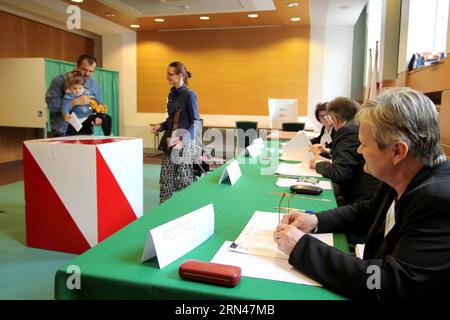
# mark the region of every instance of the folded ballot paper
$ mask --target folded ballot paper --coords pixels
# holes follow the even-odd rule
[[[69,122],[76,131],[78,132],[80,131],[82,127],[82,123],[78,118],[75,113],[72,113],[70,118]]]

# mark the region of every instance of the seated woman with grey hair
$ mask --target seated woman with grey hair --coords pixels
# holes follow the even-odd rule
[[[350,298],[363,299],[450,299],[450,166],[441,147],[438,116],[434,104],[423,94],[408,88],[393,88],[385,91],[376,102],[362,108],[355,117],[360,125],[359,136],[361,144],[358,150],[365,158],[364,170],[384,182],[373,198],[359,203],[310,215],[292,210],[290,217],[285,217],[274,232],[274,239],[280,250],[289,255],[289,263],[302,273],[321,283],[324,287]],[[367,235],[363,259],[345,254],[307,234],[328,232],[339,233],[349,232]]]

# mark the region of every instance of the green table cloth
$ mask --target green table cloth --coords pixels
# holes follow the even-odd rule
[[[281,196],[270,192],[283,192],[287,189],[275,186],[277,177],[273,175],[261,175],[261,168],[268,168],[269,164],[253,163],[256,159],[239,158],[242,176],[234,186],[218,183],[225,165],[208,174],[186,189],[177,193],[170,199],[113,235],[60,268],[55,275],[55,299],[271,299],[341,299],[342,297],[324,288],[248,277],[242,277],[240,282],[234,289],[184,280],[178,277],[178,267],[186,259],[195,259],[205,261],[210,261],[225,241],[234,241],[244,228],[256,210],[275,212]],[[214,204],[215,214],[215,230],[213,236],[196,248],[164,268],[159,270],[156,258],[141,264],[141,258],[149,230],[210,203]],[[319,211],[335,207],[336,203],[332,190],[324,190],[322,194],[314,197],[331,201],[316,201],[295,197],[291,202],[291,207],[309,209]],[[73,273],[67,271],[69,266],[77,266],[81,272],[81,289],[68,289],[67,280]],[[344,234],[334,234],[334,246],[348,253],[347,241]],[[260,160],[267,163],[263,155]],[[285,199],[284,206],[288,205]]]

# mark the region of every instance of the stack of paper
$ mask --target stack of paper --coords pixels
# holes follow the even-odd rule
[[[310,149],[311,143],[309,139],[306,135],[304,131],[300,131],[297,135],[288,142],[282,149],[284,155],[279,159],[283,160],[296,161],[309,161],[314,156],[310,153]]]
[[[313,169],[309,169],[309,164],[305,162],[301,162],[303,163],[294,164],[280,163],[275,173],[279,175],[298,177],[299,176],[307,176],[322,177],[322,175],[318,173]]]
[[[252,277],[319,286],[321,285],[302,274],[290,266],[288,262],[288,256],[278,249],[273,239],[273,232],[279,222],[279,214],[271,212],[262,212],[256,211],[244,229],[235,242],[226,242],[212,260],[212,262],[237,266],[241,267],[242,275]],[[311,235],[332,246],[333,242],[332,234],[317,234]]]

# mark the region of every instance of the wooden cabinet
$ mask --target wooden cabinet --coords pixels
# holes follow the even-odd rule
[[[441,138],[442,143],[447,156],[450,157],[450,90],[446,90],[442,92],[440,111],[439,116],[440,116]]]

